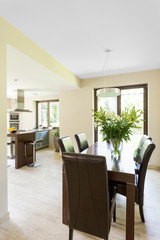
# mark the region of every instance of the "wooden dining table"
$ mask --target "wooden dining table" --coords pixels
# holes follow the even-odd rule
[[[131,144],[127,143],[128,144],[124,143],[122,145],[121,153],[121,157],[118,161],[114,159],[111,158],[111,153],[110,144],[106,142],[96,142],[96,143],[92,145],[81,153],[84,154],[88,154],[105,156],[106,158],[107,167],[108,175],[108,179],[111,181],[121,182],[125,184],[126,184],[126,240],[134,240],[134,212],[135,192],[135,164],[133,158],[133,153],[132,149]],[[68,224],[68,203],[67,199],[66,182],[64,172],[63,173],[63,222],[64,224]]]

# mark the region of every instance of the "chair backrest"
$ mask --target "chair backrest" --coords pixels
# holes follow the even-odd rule
[[[69,206],[69,227],[101,238],[108,239],[109,229],[110,229],[109,208],[108,178],[107,172],[106,161],[105,157],[101,156],[90,155],[73,153],[63,153],[62,157],[67,181],[67,185]]]
[[[138,172],[138,179],[137,183],[138,191],[138,202],[142,201],[143,203],[143,196],[145,180],[146,173],[149,161],[152,154],[156,146],[155,145],[152,141],[151,139],[147,139],[144,143],[141,149],[140,154],[141,162],[139,166]]]
[[[147,139],[153,140],[152,139],[152,138],[147,135],[143,135],[140,140],[138,147],[138,148],[142,148],[143,145]]]
[[[75,152],[74,147],[72,143],[71,138],[67,136],[68,137],[60,138],[59,137],[58,142],[62,153],[65,152]]]
[[[81,152],[89,147],[86,137],[85,133],[78,133],[80,134],[75,134],[75,138],[78,146],[79,152]]]
[[[141,150],[143,146],[143,145],[147,139],[153,140],[152,139],[152,138],[147,135],[143,135],[140,140],[138,147],[135,151],[134,154],[134,158],[135,162],[139,163],[140,165],[142,158],[141,160],[140,154]]]

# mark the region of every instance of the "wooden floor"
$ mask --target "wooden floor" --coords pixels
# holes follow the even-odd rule
[[[44,149],[37,152],[37,158],[41,165],[41,167],[33,168],[24,167],[15,171],[14,166],[14,160],[10,161],[10,167],[8,167],[8,178],[9,206],[10,218],[2,224],[0,226],[0,240],[68,240],[68,227],[62,224],[61,215],[62,208],[61,203],[61,194],[62,190],[61,183],[62,179],[61,174],[62,161],[59,153],[54,153],[52,149],[48,150]],[[145,203],[144,210],[146,222],[145,224],[141,222],[137,204],[135,208],[135,240],[159,240],[160,238],[160,192],[160,172],[152,170],[148,170],[147,174],[145,192]],[[118,196],[117,203],[117,222],[112,224],[109,240],[125,240],[125,198],[121,196]],[[99,239],[97,238],[88,236],[76,231],[74,233],[74,240]]]

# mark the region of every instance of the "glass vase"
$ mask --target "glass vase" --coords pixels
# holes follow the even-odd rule
[[[121,144],[122,142],[116,139],[111,139],[111,158],[118,161],[120,159],[121,155]]]

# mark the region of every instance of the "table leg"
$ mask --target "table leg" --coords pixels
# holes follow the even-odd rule
[[[126,207],[126,240],[134,240],[134,213],[135,197],[135,185],[133,184],[127,183],[126,202],[127,200]]]
[[[20,168],[18,166],[18,150],[17,145],[18,147],[18,141],[16,137],[15,139],[15,169],[16,169]]]
[[[63,208],[62,213],[62,220],[63,224],[69,225],[67,224],[69,224],[68,217],[68,197],[67,190],[66,179],[64,169],[64,165],[62,168],[62,184],[63,182],[62,189],[62,210]]]

